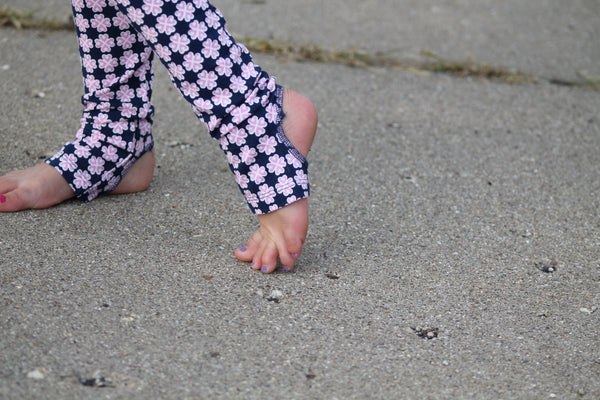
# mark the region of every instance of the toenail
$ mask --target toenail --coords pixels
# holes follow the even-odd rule
[[[263,272],[267,272],[268,270],[268,266],[264,265],[266,266],[262,266],[261,271]]]
[[[255,264],[255,263],[253,260],[250,265],[250,266],[254,266]]]
[[[296,258],[297,256],[297,254],[293,253],[291,255],[292,258]]]
[[[242,252],[243,252],[247,251],[247,247],[245,246],[241,246],[243,247],[239,247],[238,250]]]
[[[6,197],[4,195],[0,195],[0,203],[5,203],[6,201]]]
[[[290,268],[286,266],[282,266],[282,269],[287,272],[288,271],[290,271]]]

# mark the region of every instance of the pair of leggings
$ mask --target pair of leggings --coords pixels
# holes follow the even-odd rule
[[[282,130],[283,111],[282,106],[283,88],[254,62],[244,45],[236,43],[228,32],[221,12],[206,0],[71,0],[79,45],[85,93],[82,97],[83,111],[80,128],[75,139],[46,161],[59,171],[81,201],[90,201],[100,194],[114,189],[131,166],[146,152],[153,148],[152,128],[153,106],[151,102],[154,56],[158,57],[168,70],[171,79],[182,96],[190,103],[195,114],[207,125],[210,135],[220,143],[236,181],[252,211],[257,214],[268,213],[309,195],[307,161],[291,144]]]

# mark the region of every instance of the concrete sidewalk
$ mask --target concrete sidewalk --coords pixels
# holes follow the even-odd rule
[[[157,68],[154,100],[157,110],[155,129],[158,163],[151,189],[141,194],[100,198],[84,206],[74,200],[48,210],[0,215],[0,398],[41,398],[379,398],[528,398],[595,399],[600,397],[600,157],[600,91],[542,83],[519,85],[384,68],[354,69],[332,64],[283,62],[267,55],[255,54],[257,61],[284,84],[310,96],[320,110],[319,134],[310,156],[312,181],[311,232],[297,269],[291,273],[259,274],[236,260],[232,253],[256,227],[218,148],[171,85],[163,68]],[[394,52],[399,58],[416,57],[422,48],[452,59],[467,59],[522,70],[535,76],[565,79],[599,75],[598,26],[599,6],[593,1],[562,2],[537,0],[528,2],[375,0],[371,1],[222,1],[214,3],[223,9],[232,31],[240,35],[316,44],[324,48]],[[81,83],[75,37],[72,32],[24,31],[0,28],[0,173],[32,165],[74,136],[80,114]],[[47,0],[39,12],[56,18],[69,13],[68,3]],[[39,6],[32,0],[7,0],[4,4],[32,10]]]

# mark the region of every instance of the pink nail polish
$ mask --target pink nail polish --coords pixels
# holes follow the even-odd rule
[[[0,195],[0,203],[5,203],[7,199],[6,198],[4,195]]]

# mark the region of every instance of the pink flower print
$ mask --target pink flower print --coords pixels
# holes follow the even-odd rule
[[[287,203],[288,205],[293,203],[297,201],[298,200],[296,196],[289,196],[287,199]]]
[[[274,137],[266,136],[262,136],[259,140],[258,150],[262,153],[269,155],[275,152],[275,147],[277,143]]]
[[[118,109],[123,117],[128,118],[135,115],[137,111],[137,107],[133,107],[131,103],[123,103],[123,105],[119,107],[118,108]]]
[[[227,155],[228,162],[233,168],[237,168],[239,166],[240,160],[238,156],[233,154],[230,152],[228,152]]]
[[[232,119],[232,120],[235,124],[239,124],[250,116],[250,109],[247,105],[243,104],[241,106],[236,108],[231,111]]]
[[[180,90],[184,95],[193,99],[199,96],[199,89],[197,85],[194,83],[192,83],[185,81],[181,84],[181,86]]]
[[[223,89],[221,88],[217,88],[213,93],[213,95],[212,100],[215,105],[220,106],[226,107],[227,106],[231,103],[231,99],[232,93],[227,88]]]
[[[130,32],[129,31],[125,31],[121,33],[121,34],[117,39],[117,45],[121,46],[123,49],[127,49],[131,48],[133,44],[136,40],[136,36]]]
[[[90,148],[86,146],[82,146],[77,144],[75,144],[75,150],[74,154],[78,157],[82,158],[86,158],[86,159],[90,156],[91,152],[90,153]]]
[[[128,50],[124,52],[123,56],[120,57],[120,63],[129,69],[133,69],[135,66],[139,61],[139,57],[137,53],[133,53],[133,51],[129,50]]]
[[[147,102],[149,101],[148,94],[148,85],[145,81],[140,87],[136,89],[136,94],[143,102]]]
[[[69,170],[67,171],[73,172],[77,167],[77,158],[72,154],[64,154],[60,157],[59,162],[60,160],[59,165],[62,170]]]
[[[193,0],[194,5],[198,8],[205,10],[207,7],[208,9],[208,1],[206,0]]]
[[[115,43],[114,39],[110,37],[106,34],[100,34],[98,38],[95,40],[95,44],[96,48],[100,49],[101,52],[110,52]]]
[[[183,80],[184,74],[185,72],[182,66],[172,62],[172,63],[169,64],[169,71],[172,76],[178,80]]]
[[[259,98],[257,95],[256,91],[252,91],[254,92],[248,93],[246,99],[246,103],[249,105],[253,105],[259,102]]]
[[[270,173],[274,173],[278,175],[282,174],[285,170],[286,164],[287,166],[285,159],[276,154],[270,157],[269,158],[269,163],[267,164],[267,168]]]
[[[101,147],[101,141],[105,139],[105,135],[102,134],[96,131],[89,135],[84,138],[84,142],[91,148]],[[104,114],[99,114],[101,115],[106,117],[106,115]]]
[[[79,31],[84,32],[89,28],[89,21],[80,14],[76,14],[78,15],[75,18],[75,24],[77,27]]]
[[[289,165],[291,165],[296,169],[298,169],[302,167],[302,163],[298,158],[291,154],[287,154],[286,157],[286,159]]]
[[[97,65],[96,60],[92,58],[89,54],[86,54],[82,59],[82,65],[84,69],[85,69],[87,73],[93,73],[97,67]]]
[[[234,173],[236,182],[240,187],[240,188],[244,189],[248,187],[249,180],[247,176],[243,174],[240,174],[239,171],[235,171]]]
[[[184,66],[186,70],[190,71],[197,72],[201,69],[202,69],[202,64],[204,60],[201,54],[197,53],[190,52],[186,54],[185,53],[183,65]]]
[[[261,116],[260,118],[255,116],[251,117],[248,122],[248,127],[247,129],[249,133],[254,135],[257,136],[262,136],[265,132],[265,127],[267,126],[267,122]]]
[[[115,74],[108,74],[102,81],[103,86],[105,87],[109,87],[118,82],[118,79]]]
[[[156,54],[163,62],[167,62],[171,61],[171,55],[172,53],[168,46],[163,46],[162,44],[158,43],[156,46],[154,50]]]
[[[104,168],[105,161],[100,157],[97,157],[93,156],[89,159],[89,163],[88,170],[92,175],[99,175],[103,172]]]
[[[297,170],[296,175],[294,178],[295,182],[305,190],[308,188],[308,177],[306,173],[302,170]]]
[[[121,101],[122,102],[130,102],[134,97],[134,90],[127,85],[122,85],[116,93],[117,99]]]
[[[241,161],[247,165],[253,164],[255,161],[257,154],[256,150],[253,148],[248,147],[250,146],[245,145],[245,146],[241,148],[241,150],[240,155]]]
[[[222,120],[221,118],[217,118],[215,115],[211,115],[211,116],[207,124],[209,131],[210,132],[214,131],[216,128],[217,127],[221,124]]]
[[[90,185],[91,187],[90,179],[91,181],[91,176],[88,171],[84,171],[78,170],[80,171],[75,172],[74,176],[73,185],[78,189],[87,189]]]
[[[111,180],[114,176],[114,172],[111,170],[106,170],[102,175],[102,181],[106,181],[104,182]]]
[[[154,16],[156,16],[162,12],[163,1],[161,0],[144,0],[144,4],[142,8],[147,14],[151,14]]]
[[[114,98],[114,92],[111,91],[110,88],[104,88],[99,91],[96,92],[96,96],[99,100],[99,101],[104,103],[109,102]],[[108,107],[110,108],[110,104]]]
[[[216,63],[217,65],[215,69],[218,74],[222,76],[226,76],[229,77],[232,73],[232,68],[233,64],[232,61],[227,58],[219,58]]]
[[[242,51],[240,46],[232,46],[230,52],[230,57],[233,62],[237,64],[240,64],[242,61],[241,55]]]
[[[114,145],[119,148],[124,149],[126,148],[127,144],[127,142],[120,136],[112,136],[108,138],[107,137],[107,142]]]
[[[266,118],[269,123],[277,123],[279,119],[279,108],[277,105],[270,103],[266,108]]]
[[[118,160],[117,150],[114,146],[110,145],[108,146],[103,146],[102,149],[103,154],[103,158],[108,161],[115,162]]]
[[[97,29],[98,32],[106,32],[111,25],[110,20],[110,19],[100,14],[96,14],[91,22],[91,26],[96,29]]]
[[[229,87],[234,93],[244,93],[247,89],[245,82],[241,77],[237,76],[233,76],[231,79],[231,83]]]
[[[94,128],[99,129],[107,124],[109,121],[107,114],[103,113],[99,113],[98,115],[93,117],[93,124]],[[88,137],[93,137],[95,141],[96,140],[99,140],[99,135],[96,131],[94,133]]]
[[[189,3],[184,2],[180,2],[178,3],[177,4],[177,11],[175,12],[175,16],[181,21],[183,21],[188,22],[192,20],[194,16],[194,7]]]
[[[97,91],[100,87],[100,81],[96,79],[91,75],[87,75],[85,79],[85,86],[89,92],[93,92]]]
[[[73,8],[78,12],[81,12],[84,6],[83,1],[84,0],[73,0],[72,3]]]
[[[285,196],[290,196],[293,192],[294,182],[292,179],[285,175],[278,177],[278,182],[275,187],[276,187],[277,193],[282,194]]]
[[[176,33],[171,36],[169,46],[173,51],[178,53],[183,54],[189,50],[189,46],[190,40],[186,35],[181,35],[178,33]]]
[[[217,85],[217,75],[213,72],[215,71],[208,71],[204,70],[198,75],[198,79],[197,82],[200,87],[201,88],[210,90],[214,89]]]
[[[227,30],[222,28],[218,30],[219,37],[219,41],[222,45],[227,47],[231,46],[233,42],[231,38],[231,36],[227,31]]]
[[[266,184],[263,184],[259,189],[258,196],[260,200],[267,204],[271,204],[274,203],[275,191],[272,187]]]
[[[206,32],[208,28],[207,28],[205,23],[195,20],[190,24],[190,28],[188,32],[188,35],[194,40],[202,41],[207,37]]]
[[[213,104],[208,100],[204,100],[201,98],[199,98],[194,101],[195,112],[196,111],[201,114],[206,113],[211,111],[213,107]]]
[[[245,192],[244,190],[244,196],[246,200],[252,207],[256,208],[258,205],[258,199],[257,195],[250,192],[251,191],[246,190]]]
[[[93,45],[93,40],[89,38],[86,34],[81,34],[79,38],[79,43],[80,47],[83,52],[89,52]]]
[[[103,54],[101,60],[99,60],[98,64],[99,68],[103,69],[106,72],[113,72],[115,67],[119,64],[116,58],[109,54]]]
[[[215,40],[210,39],[206,39],[203,43],[203,46],[202,53],[206,58],[210,58],[215,59],[218,57],[219,53],[220,47],[219,43]]]
[[[154,27],[142,26],[141,31],[145,39],[151,43],[156,43],[157,39],[158,33]]]
[[[113,17],[112,22],[113,26],[117,27],[122,31],[126,30],[130,27],[128,18],[122,13],[120,12],[119,11],[115,17]]]
[[[171,15],[161,14],[157,19],[156,29],[161,33],[166,33],[164,34],[170,35],[175,32],[175,28],[176,22],[175,18]]]
[[[246,141],[247,134],[244,129],[240,129],[234,126],[228,136],[229,143],[236,144],[238,147],[243,145]]]
[[[127,17],[135,24],[141,25],[144,21],[144,13],[138,8],[133,7],[129,7],[128,9],[127,7]]]
[[[114,133],[121,134],[128,128],[128,122],[125,120],[122,120],[118,121],[109,123],[109,127],[113,130]]]
[[[257,72],[256,68],[252,62],[245,64],[242,65],[242,77],[245,79],[249,79],[257,76],[258,74],[258,70]]]
[[[220,19],[218,15],[212,11],[208,10],[206,13],[205,19],[207,24],[210,28],[217,29],[219,26],[219,19]]]
[[[86,2],[88,7],[89,7],[95,12],[101,12],[104,7],[106,7],[106,3],[105,0],[87,0]]]
[[[263,167],[255,164],[250,167],[250,170],[248,176],[251,181],[255,182],[257,184],[263,183],[265,180],[264,178],[267,174],[266,169]]]

